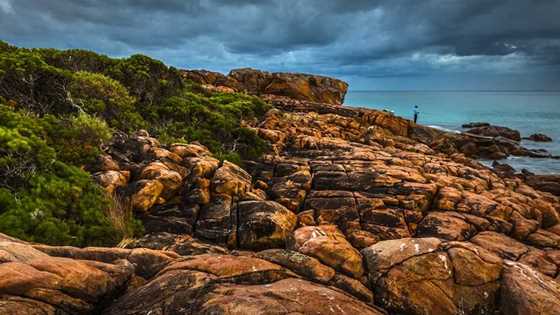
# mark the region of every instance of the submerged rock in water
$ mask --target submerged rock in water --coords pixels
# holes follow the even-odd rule
[[[544,134],[540,133],[535,133],[537,134],[533,134],[528,137],[522,138],[524,139],[537,142],[551,142],[552,140],[553,139]]]
[[[521,137],[519,131],[507,127],[499,126],[489,125],[487,126],[482,126],[473,128],[466,131],[468,133],[474,134],[491,137],[503,137],[512,140],[516,141],[520,141]]]

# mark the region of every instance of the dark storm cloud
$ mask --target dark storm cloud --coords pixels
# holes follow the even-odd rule
[[[237,66],[253,66],[271,70],[316,72],[366,82],[367,78],[400,77],[407,78],[432,77],[443,74],[469,75],[480,73],[533,76],[536,82],[545,78],[548,85],[560,84],[560,20],[556,17],[560,9],[560,0],[386,0],[279,0],[275,1],[245,0],[203,0],[181,1],[116,0],[112,1],[77,0],[42,1],[38,0],[0,0],[0,38],[14,44],[31,47],[86,48],[117,56],[138,52],[145,52],[180,67],[202,67],[224,71]]]

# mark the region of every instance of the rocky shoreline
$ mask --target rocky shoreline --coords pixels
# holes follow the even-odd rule
[[[257,160],[244,161],[243,167],[218,159],[200,143],[179,143],[166,146],[144,130],[114,140],[90,171],[108,193],[124,196],[146,229],[146,236],[123,244],[126,248],[76,248],[31,244],[0,234],[0,314],[446,314],[560,314],[560,199],[527,177],[520,177],[489,169],[474,159],[480,157],[498,158],[510,154],[540,155],[500,137],[448,133],[416,124],[383,111],[339,106],[345,92],[336,97],[289,98],[264,92],[257,93],[274,107],[260,121],[246,124],[270,144],[270,151]],[[318,91],[323,81],[311,80]]]

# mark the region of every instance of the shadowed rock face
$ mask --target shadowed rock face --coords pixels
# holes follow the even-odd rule
[[[512,140],[516,141],[520,141],[521,137],[519,131],[511,129],[506,127],[489,125],[490,126],[480,126],[467,130],[468,133],[492,137],[503,137]]]
[[[543,191],[549,192],[557,196],[560,196],[560,175],[535,175],[530,174],[522,176],[529,185],[536,189]]]
[[[186,70],[182,72],[184,78],[188,79],[206,86],[211,89],[223,87],[236,91],[245,91],[252,94],[261,95],[267,94],[287,97],[300,100],[311,101],[332,104],[342,104],[349,85],[341,80],[322,76],[297,73],[271,73],[248,68],[232,70],[227,76],[219,73],[203,70]]]
[[[338,314],[554,314],[560,291],[557,282],[560,266],[560,200],[556,196],[530,187],[522,177],[499,177],[495,172],[460,153],[445,154],[437,146],[426,145],[437,133],[385,112],[279,98],[272,98],[275,107],[257,124],[249,127],[270,143],[271,151],[256,161],[245,161],[244,167],[216,159],[204,146],[194,143],[164,146],[143,131],[113,145],[92,171],[104,189],[130,199],[135,212],[144,222],[148,235],[129,244],[130,249],[57,247],[29,244],[0,235],[0,313],[77,314]]]

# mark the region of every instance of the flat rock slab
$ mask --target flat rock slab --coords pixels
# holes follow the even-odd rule
[[[89,314],[98,308],[98,305],[117,296],[137,274],[149,275],[159,271],[176,254],[142,249],[133,250],[104,248],[89,248],[57,247],[42,245],[33,246],[19,242],[12,242],[8,237],[0,242],[0,314]]]
[[[502,281],[501,300],[508,302],[502,304],[502,310],[503,314],[521,315],[554,314],[560,314],[560,284],[551,278],[545,276],[525,265],[520,263],[506,262]]]
[[[500,285],[498,281],[502,270],[502,260],[497,256],[482,248],[467,242],[450,242],[444,243],[435,238],[406,239],[382,241],[362,250],[368,265],[370,285],[375,291],[375,302],[394,313],[417,314],[475,314],[479,311],[491,312],[497,308],[496,299]]]

